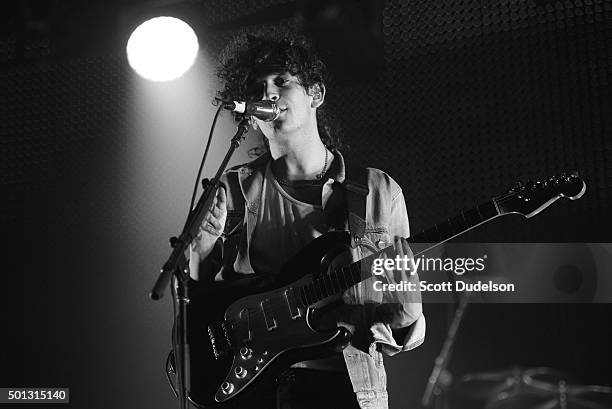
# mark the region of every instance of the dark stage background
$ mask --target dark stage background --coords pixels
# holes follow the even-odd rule
[[[148,301],[147,295],[168,252],[167,239],[181,228],[203,145],[212,118],[213,68],[217,53],[231,37],[242,30],[260,34],[278,25],[313,32],[337,79],[329,86],[327,104],[342,125],[349,154],[357,161],[385,170],[403,187],[414,232],[501,192],[518,180],[535,179],[577,169],[589,185],[585,196],[577,202],[562,201],[528,222],[514,216],[503,218],[468,234],[465,241],[611,242],[611,130],[612,2],[599,0],[551,1],[517,0],[484,2],[467,0],[359,2],[345,1],[259,1],[81,2],[73,1],[3,1],[3,29],[0,44],[0,122],[3,248],[1,386],[71,387],[72,408],[161,408],[176,405],[164,378],[164,360],[170,347],[171,303]],[[478,305],[469,307],[449,369],[457,377],[469,372],[542,366],[565,370],[587,384],[612,384],[610,351],[612,311],[608,304]],[[130,31],[147,15],[161,13],[184,17],[198,33],[201,49],[195,68],[174,83],[152,85],[138,78],[128,66],[124,47]],[[387,360],[391,409],[417,407],[449,323],[449,305],[425,305],[429,332],[424,346]],[[226,118],[213,151],[217,162],[232,126]],[[247,160],[246,147],[239,160]]]

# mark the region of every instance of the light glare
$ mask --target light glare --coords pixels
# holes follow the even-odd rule
[[[192,66],[199,48],[197,37],[189,25],[181,20],[173,17],[156,17],[143,23],[134,30],[127,43],[127,55],[130,66],[141,76],[149,80],[162,82],[172,80],[181,76]]]

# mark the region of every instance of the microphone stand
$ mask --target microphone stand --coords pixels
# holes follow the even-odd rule
[[[188,396],[187,369],[189,361],[189,352],[187,340],[187,305],[189,301],[188,287],[189,273],[188,264],[185,254],[189,245],[197,235],[202,222],[210,213],[215,195],[220,183],[220,179],[225,170],[234,152],[239,146],[249,127],[249,121],[245,116],[239,124],[236,132],[232,139],[228,150],[213,179],[204,186],[203,192],[195,208],[191,210],[182,232],[179,237],[171,237],[170,244],[173,249],[170,256],[163,266],[150,295],[153,300],[158,300],[162,298],[165,290],[173,276],[177,279],[177,287],[175,303],[179,306],[176,321],[174,351],[178,385],[178,396],[180,403],[180,409],[188,409]]]
[[[466,292],[459,301],[459,305],[455,311],[453,319],[449,327],[448,332],[440,353],[435,360],[435,365],[429,378],[421,403],[423,407],[429,407],[432,403],[432,398],[439,398],[444,389],[449,385],[451,376],[447,369],[452,349],[456,336],[459,327],[466,309],[469,303],[470,292]]]

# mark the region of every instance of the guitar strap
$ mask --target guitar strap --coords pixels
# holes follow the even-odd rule
[[[361,166],[353,165],[346,161],[345,168],[345,179],[344,183],[349,230],[351,239],[350,244],[353,249],[360,245],[365,233],[366,207],[367,196],[369,192],[367,181],[367,169]]]

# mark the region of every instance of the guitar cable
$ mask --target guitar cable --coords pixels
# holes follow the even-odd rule
[[[176,398],[178,398],[178,394],[175,387],[174,383],[171,378],[171,374],[176,374],[174,369],[173,360],[173,351],[169,352],[167,357],[165,367],[166,365],[166,377],[169,385]]]
[[[176,343],[175,340],[175,327],[173,324],[172,333],[172,342],[173,348],[168,354],[165,365],[166,369],[166,377],[171,389],[177,399],[178,397],[178,393],[176,389],[176,386],[171,377],[171,374],[177,375],[176,373],[174,359],[174,347]],[[175,278],[173,275],[171,282],[171,287],[173,311],[174,320],[176,323],[177,314],[176,291],[176,287]]]

